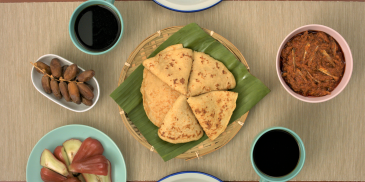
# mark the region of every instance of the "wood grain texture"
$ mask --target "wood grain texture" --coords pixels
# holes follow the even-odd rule
[[[270,126],[283,126],[293,130],[301,137],[306,147],[307,157],[302,171],[294,180],[356,181],[365,180],[365,122],[365,97],[363,96],[365,72],[365,38],[363,34],[365,30],[365,3],[352,2],[348,3],[342,2],[223,2],[209,10],[191,14],[180,13],[167,10],[151,2],[115,2],[122,15],[126,26],[122,40],[114,50],[105,55],[93,56],[82,53],[72,44],[68,32],[68,22],[73,11],[80,3],[76,2],[60,3],[8,3],[0,4],[0,64],[3,69],[0,73],[0,93],[1,97],[0,108],[0,132],[2,136],[0,143],[0,181],[25,180],[27,159],[33,147],[41,137],[53,129],[68,124],[85,124],[96,128],[104,132],[114,140],[123,154],[127,165],[128,180],[157,180],[169,174],[180,171],[195,170],[212,174],[223,180],[259,180],[251,165],[249,156],[251,142],[260,131]],[[184,25],[195,21],[201,26],[214,31],[231,41],[242,53],[250,66],[251,72],[265,83],[272,91],[251,110],[246,122],[239,133],[223,148],[202,158],[189,161],[179,159],[163,162],[159,155],[148,151],[129,134],[121,120],[117,106],[109,95],[116,87],[121,70],[130,53],[135,49],[140,42],[153,33],[166,27]],[[284,90],[277,77],[275,69],[275,59],[278,47],[287,34],[299,26],[313,23],[323,24],[336,30],[346,39],[352,51],[355,65],[351,80],[342,93],[332,100],[319,104],[308,104],[295,99]],[[42,95],[33,87],[30,77],[31,66],[28,61],[35,61],[41,56],[50,53],[57,54],[87,69],[94,69],[101,88],[100,99],[94,108],[84,113],[75,113],[59,106]]]

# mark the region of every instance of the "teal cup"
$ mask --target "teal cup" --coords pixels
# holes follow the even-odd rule
[[[282,127],[272,127],[263,131],[256,136],[252,144],[251,148],[251,152],[250,156],[252,165],[255,171],[260,177],[260,182],[272,181],[273,182],[281,182],[288,181],[295,177],[301,170],[304,165],[306,156],[305,154],[305,150],[304,145],[301,139],[296,133],[289,129]],[[273,130],[281,130],[286,132],[293,136],[297,142],[300,151],[298,163],[297,164],[293,171],[292,170],[289,174],[279,177],[275,177],[269,176],[259,170],[255,164],[255,162],[253,156],[254,148],[258,140],[266,133]]]
[[[69,25],[69,33],[72,41],[75,46],[80,50],[85,53],[92,55],[99,55],[104,54],[108,52],[114,48],[119,42],[122,36],[124,27],[123,20],[121,15],[118,10],[113,4],[114,4],[114,0],[88,0],[77,7],[75,11],[73,13],[70,20]],[[86,49],[78,40],[74,29],[76,20],[81,11],[88,7],[94,5],[103,5],[108,7],[115,12],[118,16],[120,24],[120,32],[119,36],[117,40],[111,47],[106,50],[105,50],[99,52]]]

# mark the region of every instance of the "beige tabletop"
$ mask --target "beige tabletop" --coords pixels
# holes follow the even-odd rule
[[[128,180],[157,180],[168,174],[185,170],[196,170],[212,174],[224,180],[258,180],[249,160],[250,144],[259,131],[271,126],[283,126],[294,130],[302,139],[306,148],[307,156],[303,171],[293,180],[365,180],[365,98],[364,94],[365,64],[365,3],[357,2],[266,2],[228,1],[202,12],[187,14],[170,11],[148,1],[115,2],[124,19],[125,29],[122,40],[114,50],[102,56],[92,56],[81,52],[72,44],[68,32],[68,22],[73,11],[81,2],[57,3],[10,3],[0,4],[0,63],[1,67],[0,78],[0,134],[0,180],[25,180],[27,159],[32,149],[41,137],[53,129],[69,124],[82,124],[94,127],[104,132],[114,140],[123,154],[127,165]],[[117,105],[108,95],[117,87],[118,77],[127,58],[140,42],[158,30],[175,25],[185,25],[194,21],[201,26],[215,31],[232,42],[244,55],[254,75],[264,82],[272,91],[250,111],[246,123],[234,139],[221,149],[202,158],[189,161],[174,159],[164,163],[158,154],[151,152],[141,145],[129,134],[120,117]],[[320,104],[308,104],[295,99],[284,90],[277,77],[275,69],[275,58],[278,47],[285,36],[297,27],[313,23],[322,24],[337,30],[347,41],[351,48],[354,60],[354,69],[351,80],[344,91],[334,99]],[[31,68],[30,61],[36,61],[40,56],[51,53],[59,55],[86,69],[94,69],[101,88],[100,99],[94,108],[84,113],[75,113],[57,105],[42,95],[33,87],[30,76]]]

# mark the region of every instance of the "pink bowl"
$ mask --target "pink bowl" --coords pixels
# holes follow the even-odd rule
[[[277,53],[276,62],[276,69],[278,77],[281,83],[288,93],[289,93],[294,97],[302,101],[312,103],[318,103],[327,101],[337,96],[346,86],[350,80],[353,69],[353,61],[352,54],[350,48],[345,40],[339,33],[332,29],[328,27],[322,25],[314,24],[309,24],[311,25],[306,25],[298,28],[293,31],[284,39],[279,48]],[[319,97],[306,97],[296,93],[289,87],[281,75],[280,62],[280,55],[282,50],[287,42],[293,37],[299,33],[303,32],[308,30],[321,31],[326,33],[334,38],[338,43],[342,49],[345,59],[345,64],[346,64],[343,78],[337,87],[332,91],[330,95]]]

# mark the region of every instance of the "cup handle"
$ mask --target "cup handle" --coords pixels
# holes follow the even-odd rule
[[[114,4],[115,0],[104,0],[112,4]]]
[[[270,182],[262,178],[260,178],[259,182]]]

